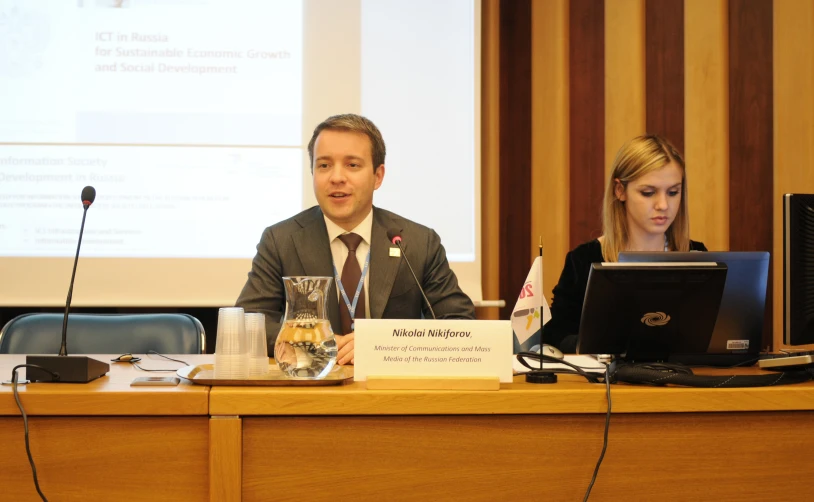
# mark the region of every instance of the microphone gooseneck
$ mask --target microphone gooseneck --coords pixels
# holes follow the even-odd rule
[[[400,253],[408,267],[430,312],[434,320],[437,319],[430,303],[424,292],[423,288],[414,271],[401,245],[402,239],[400,229],[387,229],[387,236],[391,243],[399,248]]]
[[[81,197],[83,205],[83,214],[75,258],[67,297],[62,327],[61,348],[60,346],[59,356],[67,356],[67,327],[72,297],[72,292],[74,284],[84,227],[88,208],[94,202],[96,194],[95,188],[91,186],[87,186],[82,190]]]

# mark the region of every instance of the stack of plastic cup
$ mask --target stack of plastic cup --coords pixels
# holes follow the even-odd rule
[[[249,374],[249,345],[245,327],[244,308],[220,308],[218,318],[216,347],[215,354],[215,379],[247,379]]]
[[[265,319],[263,313],[245,313],[245,324],[249,346],[249,377],[264,376],[269,372],[269,363],[265,324]]]

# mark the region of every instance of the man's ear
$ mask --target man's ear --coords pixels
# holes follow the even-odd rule
[[[378,189],[382,184],[385,173],[385,165],[381,163],[374,171],[375,182],[374,183],[374,190]]]
[[[622,183],[617,177],[614,181],[614,191],[617,199],[623,202],[626,200],[625,186]]]

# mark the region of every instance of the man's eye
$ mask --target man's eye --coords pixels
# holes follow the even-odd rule
[[[317,168],[322,169],[324,169],[328,167],[328,165],[324,163],[317,165]]]
[[[355,163],[350,163],[349,166],[353,168],[358,168],[359,166],[359,164]]]

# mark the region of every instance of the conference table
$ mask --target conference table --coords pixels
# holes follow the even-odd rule
[[[605,386],[565,375],[554,385],[528,385],[520,375],[497,391],[451,391],[367,390],[364,382],[328,387],[270,387],[204,386],[184,382],[176,387],[129,387],[131,379],[145,374],[129,365],[115,364],[109,375],[88,384],[30,384],[19,393],[31,422],[31,445],[42,489],[50,500],[398,500],[582,500],[602,448],[607,403]],[[742,389],[707,389],[618,385],[611,386],[612,412],[607,449],[590,500],[810,500],[814,483],[814,382],[784,386]],[[0,386],[0,500],[38,500],[24,448],[23,425],[9,386]],[[25,356],[0,356],[0,376],[4,381]],[[706,370],[709,374],[758,374],[758,368]],[[177,356],[193,365],[212,362],[212,356]],[[173,367],[172,363],[148,358],[143,367]]]

